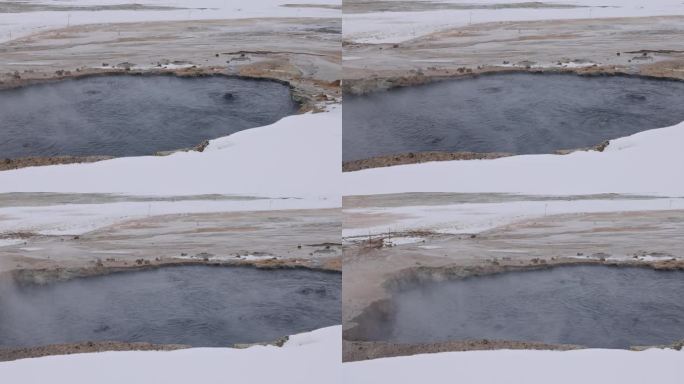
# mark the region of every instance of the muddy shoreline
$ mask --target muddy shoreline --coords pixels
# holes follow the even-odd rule
[[[608,261],[602,258],[584,260],[563,258],[541,259],[537,258],[525,261],[491,260],[486,264],[472,266],[454,265],[439,267],[431,267],[423,266],[407,268],[386,277],[382,284],[385,297],[372,302],[362,309],[358,315],[346,323],[343,330],[343,361],[348,362],[388,357],[407,356],[416,354],[446,352],[503,349],[563,350],[585,349],[580,345],[558,344],[504,340],[454,340],[431,343],[402,343],[367,340],[364,335],[374,331],[366,328],[362,325],[381,326],[372,322],[364,322],[365,318],[391,319],[394,311],[391,297],[393,292],[426,282],[438,282],[509,273],[547,269],[566,266],[599,265],[617,268],[624,267],[634,267],[665,271],[684,270],[684,260],[673,259],[660,261]],[[629,350],[641,350],[653,347],[664,348],[681,348],[681,341],[674,340],[671,345],[661,346],[631,346]]]
[[[398,88],[425,85],[437,82],[464,79],[471,79],[490,75],[503,74],[533,74],[537,75],[552,74],[558,74],[591,77],[613,76],[620,77],[631,77],[651,80],[674,81],[684,81],[684,75],[655,71],[635,71],[628,68],[621,68],[613,66],[602,66],[597,65],[589,67],[567,68],[556,68],[552,67],[536,68],[521,67],[517,68],[494,66],[483,66],[476,69],[461,67],[456,70],[444,69],[436,69],[428,71],[416,70],[411,70],[406,74],[398,74],[394,76],[374,76],[366,78],[350,79],[344,79],[342,83],[343,94],[356,95],[361,95],[391,90]]]
[[[182,344],[157,344],[142,342],[90,341],[84,341],[77,343],[55,344],[34,347],[4,348],[0,347],[0,362],[13,361],[23,359],[51,356],[87,353],[112,352],[135,351],[171,351],[194,348],[193,346]],[[226,346],[226,348],[243,349],[255,346],[271,346],[282,347],[289,339],[289,334],[274,340],[244,344],[237,344]]]
[[[9,279],[18,284],[37,284],[41,285],[74,279],[94,277],[117,273],[127,273],[148,271],[168,267],[189,266],[232,267],[253,268],[265,270],[288,269],[297,269],[329,273],[342,273],[339,265],[333,261],[323,265],[314,265],[303,259],[270,259],[266,260],[214,261],[207,259],[181,259],[175,258],[150,260],[141,258],[132,263],[110,259],[93,261],[94,265],[75,267],[59,266],[51,268],[21,268],[0,272],[0,280]]]
[[[540,343],[496,340],[488,340],[452,341],[436,343],[414,344],[405,344],[388,342],[372,341],[352,341],[344,339],[343,342],[343,362],[351,362],[391,357],[408,356],[419,354],[450,352],[457,352],[508,349],[531,350],[550,350],[563,351],[581,349],[583,348],[579,346],[560,344],[557,345]]]
[[[35,347],[13,348],[0,348],[0,362],[12,361],[21,359],[60,355],[67,355],[83,353],[108,352],[113,351],[169,351],[192,348],[190,346],[178,344],[154,344],[137,342],[133,343],[112,342],[84,342],[72,344],[58,344]]]
[[[355,160],[343,162],[342,167],[343,172],[351,172],[366,169],[384,167],[388,167],[397,165],[416,164],[425,162],[436,161],[469,160],[493,159],[515,155],[510,153],[486,153],[464,152],[449,152],[427,151],[425,152],[413,152],[373,157],[359,160]]]
[[[424,152],[411,152],[392,155],[377,156],[359,160],[346,161],[342,163],[342,172],[352,172],[367,169],[396,166],[401,165],[418,164],[427,162],[442,161],[467,160],[489,160],[518,155],[513,153],[493,152],[488,153],[466,152],[452,152],[426,151]],[[605,141],[592,147],[584,148],[561,150],[557,150],[551,154],[560,155],[564,155],[579,151],[590,151],[590,150],[602,152],[608,145],[610,141]]]

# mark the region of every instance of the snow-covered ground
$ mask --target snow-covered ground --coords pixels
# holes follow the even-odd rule
[[[233,200],[229,199],[221,200],[195,200],[128,202],[85,204],[65,204],[46,206],[16,206],[0,208],[0,233],[25,232],[46,235],[79,235],[124,221],[139,219],[152,216],[175,214],[194,214],[224,212],[268,211],[273,210],[330,208],[339,206],[339,200],[321,198],[320,200],[308,199],[277,199]],[[4,245],[11,245],[17,241],[4,242],[0,239],[0,248]]]
[[[490,160],[449,161],[424,163],[363,170],[343,174],[342,186],[344,195],[365,195],[413,192],[515,193],[537,195],[578,195],[610,193],[636,194],[658,196],[684,197],[684,178],[679,176],[684,166],[684,151],[680,150],[684,139],[684,122],[671,127],[649,130],[611,141],[609,146],[602,152],[594,151],[579,151],[566,155],[522,155]]]
[[[299,2],[284,0],[142,0],[35,0],[27,3],[38,5],[44,4],[54,7],[95,7],[105,5],[138,5],[156,7],[173,7],[169,9],[75,10],[58,10],[54,9],[15,13],[0,13],[0,43],[25,36],[37,32],[78,25],[101,23],[118,23],[160,21],[236,19],[275,17],[340,17],[340,10],[329,7],[341,5],[341,0],[308,0],[300,3],[323,5],[323,7],[292,7],[283,5]]]
[[[428,383],[441,383],[452,382],[486,384],[544,384],[548,383],[561,384],[595,383],[610,384],[636,384],[645,383],[676,384],[684,382],[684,351],[652,349],[639,352],[620,350],[588,349],[575,351],[534,351],[510,350],[457,352],[430,354],[380,359],[343,364],[344,383],[364,384],[369,383],[375,384],[379,382],[398,384],[423,382]]]
[[[668,210],[684,210],[684,198],[603,199],[535,200],[494,203],[470,203],[447,205],[436,205],[362,208],[344,210],[344,214],[369,215],[387,215],[399,218],[388,224],[347,227],[343,228],[343,237],[362,237],[370,235],[383,235],[389,232],[393,233],[418,230],[449,234],[476,233],[528,219],[563,214]],[[401,245],[395,241],[392,245]]]
[[[209,383],[229,383],[262,384],[267,383],[296,384],[341,383],[341,326],[334,326],[292,336],[282,348],[271,346],[256,346],[245,349],[211,348],[197,348],[165,352],[148,351],[128,352],[110,352],[43,357],[0,363],[0,379],[4,383],[42,384],[46,383],[67,384],[90,383],[111,384],[163,383],[168,384]]]
[[[516,8],[446,9],[410,12],[344,13],[343,32],[345,39],[365,43],[398,43],[442,30],[481,23],[505,21],[521,21],[571,19],[663,16],[684,14],[684,3],[678,0],[550,0],[539,3],[556,5],[561,4],[579,6],[574,8],[532,7]],[[455,0],[441,0],[436,3],[464,4],[468,5],[477,4],[487,5],[500,4],[533,3],[527,0],[471,0],[467,1]]]

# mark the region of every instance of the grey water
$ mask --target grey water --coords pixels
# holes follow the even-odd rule
[[[396,293],[393,300],[396,312],[384,335],[375,335],[384,339],[401,342],[418,343],[457,340],[477,340],[482,339],[570,344],[601,348],[625,348],[631,346],[664,345],[684,339],[684,271],[661,271],[632,267],[584,266],[569,266],[526,272],[512,272],[453,281],[417,285]]]
[[[45,285],[4,285],[0,291],[0,347],[23,347],[87,341],[106,341],[186,344],[198,347],[224,347],[232,344],[271,341],[284,336],[341,323],[341,274],[294,269],[282,270],[261,270],[254,268],[242,267],[180,266],[143,271],[116,273],[102,276],[77,279]]]
[[[497,74],[396,89],[359,96],[345,95],[344,106],[343,160],[348,161],[377,156],[419,151],[478,152],[504,152],[518,154],[551,153],[560,149],[574,149],[594,146],[604,141],[629,135],[645,130],[670,126],[684,121],[684,82],[624,76],[582,76],[566,74]]]
[[[78,156],[100,155],[117,156],[151,155],[157,152],[193,147],[208,139],[213,139],[246,129],[270,124],[297,111],[299,105],[292,99],[289,87],[275,82],[216,76],[185,78],[170,76],[137,76],[126,75],[81,78],[0,91],[0,158],[42,157],[63,155]]]

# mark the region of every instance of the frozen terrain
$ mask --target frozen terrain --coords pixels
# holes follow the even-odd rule
[[[371,206],[360,208],[344,208],[345,224],[343,231],[343,238],[363,238],[369,235],[385,235],[389,232],[396,233],[415,231],[424,231],[443,234],[475,234],[513,223],[540,217],[569,214],[581,214],[615,212],[659,211],[680,211],[684,209],[684,198],[660,198],[646,197],[634,198],[625,195],[619,196],[607,196],[571,197],[564,199],[537,198],[533,196],[520,196],[518,201],[496,201],[498,196],[492,196],[492,201],[487,203],[469,202],[448,204],[420,205],[431,201],[428,197],[421,201],[417,199],[407,205],[385,207]]]
[[[640,0],[555,0],[539,2],[531,2],[524,0],[499,1],[495,0],[474,0],[470,1],[450,0],[443,0],[431,2],[422,0],[401,2],[390,7],[395,11],[383,12],[362,2],[351,13],[346,6],[344,12],[344,39],[361,43],[399,43],[442,30],[482,23],[505,21],[531,21],[538,20],[637,17],[678,15],[684,14],[684,4],[676,0],[658,0],[654,1]],[[437,3],[441,9],[430,7],[428,3]]]
[[[256,346],[245,349],[199,348],[165,352],[109,352],[45,357],[0,363],[0,376],[4,382],[33,384],[49,382],[58,383],[140,383],[161,382],[170,384],[195,382],[210,383],[236,382],[245,383],[263,383],[276,382],[286,384],[341,383],[341,326],[335,326],[292,336],[283,347],[267,346]]]
[[[313,6],[306,7],[284,6],[295,2],[284,0],[261,0],[257,1],[237,0],[143,0],[134,2],[129,0],[80,0],[76,1],[62,0],[53,1],[38,0],[26,2],[14,2],[14,6],[0,4],[0,43],[41,31],[78,25],[102,23],[114,23],[160,21],[201,20],[238,19],[276,17],[339,17],[340,0],[308,0],[304,2]]]
[[[501,383],[514,383],[539,384],[552,382],[560,384],[592,383],[623,384],[654,382],[665,384],[682,382],[684,378],[684,351],[652,349],[640,352],[595,349],[574,351],[520,351],[510,350],[488,351],[454,352],[379,359],[343,364],[344,382],[357,384],[376,383],[379,376],[385,381],[395,384],[422,382],[438,382],[446,378],[458,377],[458,381],[468,383],[488,384]]]

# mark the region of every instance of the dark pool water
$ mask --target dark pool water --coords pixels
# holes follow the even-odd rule
[[[343,115],[344,122],[343,157],[345,161],[408,152],[433,151],[507,152],[521,154],[551,153],[559,149],[572,149],[593,146],[607,140],[630,135],[643,130],[668,126],[684,121],[684,81],[667,81],[625,76],[608,76],[590,77],[562,74],[498,74],[397,89],[360,96],[345,96]]]
[[[185,266],[138,272],[118,273],[99,277],[83,278],[42,286],[4,286],[0,294],[0,347],[30,346],[85,341],[102,341],[176,343],[210,347],[272,340],[283,336],[341,323],[341,274],[301,270],[260,270],[252,268],[193,266]]]
[[[667,344],[684,339],[684,272],[669,272],[638,268],[622,268],[602,266],[573,266],[526,272],[515,272],[455,281],[425,284],[397,293],[394,297],[397,313],[387,326],[387,334],[374,336],[395,341],[414,343],[456,340],[490,339],[573,344],[601,348],[625,348],[629,346]]]
[[[161,151],[192,147],[207,139],[213,139],[246,129],[270,124],[297,111],[298,105],[292,99],[288,86],[273,82],[214,76],[191,78],[182,78],[171,76],[106,76],[85,78],[0,91],[0,158],[66,155],[78,156],[97,155],[125,156],[148,155]]]

